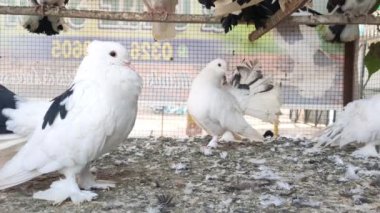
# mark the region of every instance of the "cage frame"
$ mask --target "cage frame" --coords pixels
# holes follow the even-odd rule
[[[220,17],[204,15],[178,14],[169,14],[165,15],[157,14],[152,14],[137,12],[119,12],[99,10],[87,10],[65,9],[57,7],[48,8],[44,11],[35,9],[35,7],[21,6],[0,6],[0,15],[51,15],[60,17],[75,18],[97,19],[117,21],[140,22],[159,22],[182,23],[191,23],[196,24],[203,23],[216,24],[220,23]],[[335,14],[334,15],[304,16],[288,16],[282,21],[288,24],[303,25],[315,25],[338,24],[355,24],[376,25],[380,25],[380,17],[371,15],[352,18],[343,15]],[[354,94],[355,82],[355,74],[357,70],[355,66],[358,58],[356,52],[358,49],[358,40],[344,44],[343,88],[343,107],[356,98]]]

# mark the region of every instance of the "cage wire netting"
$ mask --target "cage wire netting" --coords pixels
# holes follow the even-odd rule
[[[189,90],[193,79],[206,63],[216,58],[223,58],[227,60],[231,70],[243,60],[258,60],[262,67],[263,74],[272,78],[282,89],[281,93],[283,104],[279,134],[286,135],[298,134],[307,136],[331,122],[335,111],[343,108],[343,79],[344,45],[327,43],[320,38],[318,27],[312,28],[301,24],[301,30],[303,37],[301,42],[284,42],[284,36],[295,41],[291,25],[279,25],[280,30],[273,30],[253,43],[249,42],[247,36],[254,26],[241,24],[226,35],[219,24],[195,24],[181,23],[176,25],[177,35],[174,40],[154,42],[151,32],[151,23],[143,22],[131,22],[70,18],[64,18],[69,26],[68,31],[55,36],[51,36],[31,34],[20,25],[21,16],[0,15],[0,83],[14,91],[21,96],[38,99],[51,99],[65,90],[73,79],[77,68],[86,51],[86,46],[94,39],[120,42],[127,47],[131,61],[144,80],[143,92],[139,99],[139,110],[136,124],[131,135],[135,137],[158,136],[172,136],[181,137],[186,135],[187,120],[186,103]],[[144,12],[142,0],[104,0],[92,1],[70,0],[67,8],[74,9]],[[198,1],[182,0],[177,6],[177,14],[203,14],[208,15],[212,12],[202,8]],[[247,118],[252,125],[261,132],[274,128],[271,124],[264,123],[252,118]],[[14,6],[27,5],[27,0],[0,0],[1,5]],[[314,2],[315,7],[322,8],[325,2]]]
[[[356,80],[358,83],[358,87],[355,92],[356,92],[358,97],[365,98],[370,97],[379,93],[380,89],[379,84],[380,86],[380,75],[378,72],[372,75],[370,79],[368,79],[368,72],[363,61],[365,56],[369,50],[369,46],[373,43],[380,42],[380,25],[360,25],[359,30],[360,28],[360,37],[358,51],[358,68],[357,66],[358,71],[356,76]],[[380,11],[379,9],[373,14],[376,16],[380,16]]]

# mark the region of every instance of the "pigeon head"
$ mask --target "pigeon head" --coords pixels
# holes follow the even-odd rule
[[[92,59],[101,61],[107,65],[129,65],[128,57],[126,48],[122,45],[118,43],[114,42],[110,42],[100,41],[94,40],[96,41],[91,42],[88,47],[87,50],[87,56],[92,58]]]
[[[74,80],[76,82],[83,80],[93,80],[99,82],[104,86],[111,85],[123,92],[130,91],[130,94],[134,94],[131,91],[134,91],[136,95],[140,92],[142,81],[138,73],[130,66],[130,62],[128,60],[127,49],[119,43],[107,41],[102,41],[94,40],[87,46],[87,54],[81,62]]]
[[[225,60],[221,59],[216,59],[212,61],[206,66],[206,70],[211,74],[217,76],[217,78],[223,78],[225,76],[227,69],[227,62]]]

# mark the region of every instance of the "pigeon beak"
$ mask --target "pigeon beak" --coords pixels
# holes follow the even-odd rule
[[[129,66],[131,63],[131,61],[129,60],[125,60],[123,61],[126,66]]]
[[[132,65],[130,60],[124,60],[123,63],[124,61],[124,65],[131,69],[135,71],[135,67]]]

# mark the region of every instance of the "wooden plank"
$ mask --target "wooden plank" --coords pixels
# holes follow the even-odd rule
[[[256,40],[266,33],[268,32],[275,27],[289,16],[299,8],[303,6],[305,3],[309,1],[310,0],[293,0],[291,3],[287,4],[287,7],[285,11],[279,10],[272,16],[267,20],[265,28],[256,29],[256,30],[252,32],[249,36],[249,40],[252,42]]]
[[[215,6],[215,11],[214,16],[218,17],[220,16],[224,16],[231,13],[241,10],[250,6],[255,5],[263,1],[264,0],[251,0],[250,2],[242,5],[239,5],[236,1],[234,2],[229,3],[225,5],[221,5],[219,8],[216,3]]]
[[[75,9],[58,10],[54,8],[50,8],[44,13],[47,15],[51,15],[63,17],[77,18],[98,19],[119,21],[142,22],[160,22],[183,23],[201,23],[220,24],[220,18],[216,17],[212,17],[205,15],[174,14],[168,14],[167,19],[163,19],[163,15],[155,14],[151,15],[147,13],[125,12],[106,11],[96,10],[73,10]],[[380,17],[369,16],[357,17],[348,20],[344,15],[325,15],[321,16],[289,16],[286,18],[286,22],[294,24],[305,24],[309,25],[328,24],[357,24],[376,25],[380,25]],[[10,6],[0,6],[0,14],[11,15],[42,15],[41,11],[32,7]]]

